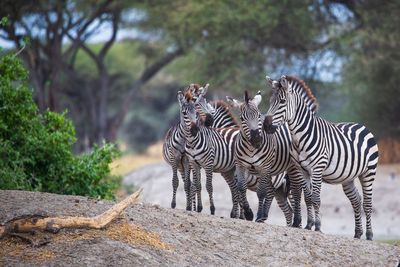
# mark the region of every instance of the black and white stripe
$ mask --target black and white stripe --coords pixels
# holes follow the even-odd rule
[[[221,174],[229,185],[232,195],[233,207],[231,213],[231,217],[237,217],[238,203],[238,199],[236,183],[234,175],[235,166],[233,152],[233,146],[235,138],[238,133],[238,127],[218,128],[210,128],[203,125],[199,122],[199,117],[196,111],[193,99],[189,96],[178,93],[178,97],[180,104],[180,109],[185,126],[184,130],[186,139],[185,146],[185,150],[187,154],[194,173],[193,182],[195,183],[195,187],[197,198],[197,209],[200,213],[202,209],[201,192],[200,167],[204,169],[206,174],[206,188],[208,192],[210,200],[210,208],[211,214],[215,214],[215,207],[213,199],[213,191],[212,180],[213,172],[217,172]]]
[[[178,175],[178,171],[180,172],[183,180],[186,196],[186,210],[192,210],[191,199],[191,193],[190,169],[188,160],[185,154],[185,139],[183,130],[184,126],[182,118],[181,118],[179,123],[175,125],[168,130],[163,143],[163,159],[171,166],[173,175],[172,177],[173,193],[171,204],[172,209],[176,207],[176,194],[179,183]],[[196,84],[192,84],[186,88],[184,92],[191,92],[193,96],[193,100],[197,100],[200,95],[202,96],[196,102],[196,109],[201,115],[204,125],[216,128],[230,127],[237,126],[237,122],[229,111],[229,107],[223,101],[216,101],[209,104],[204,97],[208,88],[208,83],[206,86],[202,87]]]
[[[378,148],[373,135],[366,127],[357,123],[333,123],[316,116],[315,112],[316,106],[316,100],[311,91],[304,82],[293,77],[282,76],[279,81],[274,81],[267,77],[273,88],[273,93],[271,97],[271,105],[267,114],[267,121],[271,130],[280,129],[287,121],[293,141],[292,155],[296,162],[297,166],[304,174],[312,189],[312,202],[315,213],[315,230],[320,230],[321,224],[319,211],[320,205],[320,192],[322,179],[325,183],[336,184],[341,184],[346,195],[349,199],[355,212],[355,238],[360,238],[363,233],[361,214],[362,205],[361,198],[353,181],[358,177],[362,186],[363,196],[363,206],[366,217],[366,236],[370,241],[373,236],[371,222],[372,200],[372,185],[375,176],[378,159]],[[314,218],[309,218],[306,228],[310,228],[314,222]]]
[[[233,106],[240,108],[241,129],[235,143],[236,171],[241,204],[244,209],[246,219],[253,220],[253,215],[246,197],[246,191],[248,184],[246,181],[246,175],[249,174],[258,177],[259,183],[257,190],[259,202],[256,221],[263,221],[267,219],[270,206],[274,196],[275,196],[280,207],[283,211],[288,225],[292,225],[292,210],[287,200],[287,190],[279,189],[285,187],[286,183],[286,172],[289,168],[291,163],[290,155],[291,141],[290,135],[287,128],[282,128],[273,135],[267,135],[263,129],[263,117],[258,108],[261,98],[260,92],[251,100],[246,90],[245,95],[245,102],[243,103],[231,98],[227,98]]]

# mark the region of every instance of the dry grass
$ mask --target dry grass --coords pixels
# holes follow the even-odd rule
[[[120,221],[122,222],[115,223],[111,225],[105,230],[105,234],[111,239],[119,241],[133,245],[143,245],[165,250],[170,250],[172,246],[166,245],[168,244],[162,242],[159,234],[149,232],[138,226],[130,224],[125,221]]]
[[[35,248],[19,239],[15,237],[8,237],[0,240],[0,265],[5,257],[17,258],[23,261],[34,263],[40,263],[51,260],[57,256],[53,251],[46,247]]]
[[[162,143],[160,142],[149,147],[143,154],[137,155],[129,154],[115,160],[111,165],[112,175],[125,175],[130,172],[145,165],[161,162],[163,160],[162,155]]]
[[[379,152],[379,163],[382,164],[388,164],[399,163],[400,161],[400,141],[399,139],[389,138],[384,138],[380,140],[379,140],[378,144]]]
[[[161,238],[159,234],[150,232],[137,225],[130,224],[127,220],[123,218],[110,224],[108,227],[102,230],[89,229],[67,230],[63,230],[56,234],[47,234],[46,235],[50,240],[50,244],[35,248],[18,238],[14,237],[8,237],[0,240],[0,266],[2,261],[6,257],[16,258],[22,261],[32,263],[42,263],[51,260],[57,256],[57,253],[51,249],[51,244],[58,243],[64,243],[71,244],[74,242],[81,240],[92,240],[98,238],[107,238],[125,243],[131,246],[148,246],[156,249],[167,250],[172,250],[171,246],[161,241]],[[44,237],[44,234],[38,233],[38,239],[42,234]]]

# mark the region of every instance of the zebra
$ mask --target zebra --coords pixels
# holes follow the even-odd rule
[[[312,190],[312,201],[315,214],[315,231],[321,231],[321,221],[319,212],[320,204],[320,192],[322,180],[330,184],[341,184],[345,194],[351,202],[355,216],[355,231],[354,238],[360,238],[363,234],[361,214],[361,198],[353,181],[358,177],[361,184],[363,195],[363,206],[366,217],[366,240],[372,240],[373,234],[371,223],[372,201],[372,187],[378,162],[378,147],[373,135],[365,126],[357,123],[333,123],[318,117],[315,113],[318,106],[316,99],[311,90],[302,80],[289,76],[282,76],[278,82],[266,77],[272,87],[272,93],[266,121],[270,132],[274,132],[287,122],[293,141],[292,155],[298,167],[303,173]]]
[[[258,106],[262,99],[260,90],[252,100],[246,90],[244,96],[245,102],[243,103],[230,97],[226,97],[232,106],[240,109],[241,128],[235,143],[235,149],[236,167],[238,187],[240,192],[240,198],[246,219],[253,220],[253,215],[246,197],[246,177],[247,173],[257,176],[259,180],[257,191],[259,201],[256,221],[261,222],[266,220],[273,197],[275,196],[280,207],[285,215],[286,221],[288,226],[292,225],[293,212],[287,201],[287,193],[289,186],[284,191],[276,189],[286,186],[286,172],[288,169],[291,175],[298,175],[296,169],[291,163],[290,153],[291,145],[291,140],[288,128],[283,127],[273,135],[268,135],[263,128],[263,117],[259,111]],[[298,215],[302,216],[300,211]]]
[[[192,210],[191,201],[190,202],[191,194],[190,171],[188,159],[185,154],[185,150],[184,146],[185,140],[183,130],[183,122],[182,119],[179,123],[169,128],[164,139],[163,148],[163,159],[171,166],[173,175],[172,179],[173,193],[171,204],[171,208],[176,208],[176,192],[179,184],[178,171],[180,172],[183,180],[186,196],[186,210]],[[191,91],[193,95],[193,99],[197,99],[200,95],[202,96],[199,100],[196,107],[197,111],[201,114],[204,119],[204,125],[215,128],[232,127],[239,125],[230,112],[227,104],[222,101],[217,101],[209,103],[206,100],[204,96],[208,90],[209,84],[207,84],[203,87],[197,84],[190,84],[183,92]]]
[[[184,96],[183,92],[178,92],[178,100],[180,104],[180,112],[184,123],[185,145],[185,150],[189,158],[191,168],[193,169],[194,180],[197,197],[197,211],[201,212],[202,208],[201,193],[200,167],[204,168],[206,175],[206,188],[208,192],[210,201],[210,211],[213,216],[215,213],[215,207],[213,199],[213,193],[212,180],[213,172],[219,172],[224,178],[229,185],[232,197],[233,206],[231,212],[231,217],[236,218],[239,205],[238,200],[238,195],[236,183],[234,175],[235,167],[233,153],[233,144],[238,131],[238,127],[216,128],[210,128],[199,123],[199,114],[196,110],[195,106],[201,99],[201,97],[194,102],[191,92],[186,92]]]

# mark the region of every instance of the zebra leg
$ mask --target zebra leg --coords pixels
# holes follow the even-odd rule
[[[171,203],[171,207],[173,210],[176,206],[176,195],[177,189],[179,185],[179,183],[177,163],[174,162],[172,165],[172,170],[173,174],[172,181],[173,194]]]
[[[243,206],[242,208],[239,204],[240,213],[239,214],[239,218],[243,220],[245,219],[244,211]]]
[[[186,210],[191,211],[192,209],[192,196],[191,189],[190,170],[191,170],[190,167],[188,160],[188,159],[185,155],[182,159],[182,163],[183,169],[181,176],[182,174],[184,184],[184,188],[186,196]]]
[[[244,210],[244,216],[247,220],[252,221],[254,217],[253,213],[248,202],[247,197],[247,183],[245,175],[245,169],[241,166],[236,166],[235,174],[239,195],[239,200],[241,208],[242,209]]]
[[[271,196],[272,194],[271,201],[272,203],[274,192],[271,180],[271,177],[261,176],[259,180],[259,185],[257,190],[258,202],[259,200],[258,206],[258,210],[257,215],[256,222],[264,222],[267,218],[268,213],[269,209],[271,203],[265,202],[267,197],[268,197],[268,192]]]
[[[373,234],[371,222],[372,204],[372,186],[376,172],[376,165],[370,170],[367,173],[360,177],[361,187],[362,185],[363,197],[363,206],[366,217],[366,236],[367,240],[372,240],[373,238]]]
[[[197,195],[197,212],[201,212],[203,208],[202,204],[201,195],[201,177],[200,168],[198,165],[194,164],[191,166],[193,173],[193,182],[194,186],[192,188],[192,199],[194,200]],[[194,207],[194,210],[196,210],[196,207]]]
[[[312,201],[314,209],[315,215],[315,231],[321,231],[321,225],[320,210],[320,206],[321,202],[320,195],[322,180],[322,176],[323,175],[319,174],[318,175],[314,175],[312,179]]]
[[[354,184],[354,179],[353,181],[343,184],[342,185],[344,191],[347,197],[350,201],[354,211],[355,221],[355,233],[354,238],[358,238],[358,239],[362,236],[363,232],[362,224],[361,211],[361,198],[359,194],[357,189]]]
[[[210,207],[210,211],[213,216],[215,213],[215,209],[213,197],[213,187],[212,183],[213,171],[211,168],[207,168],[205,169],[206,175],[206,188],[209,195]]]
[[[277,188],[274,193],[275,193],[275,197],[280,208],[283,212],[286,220],[287,226],[291,226],[292,224],[293,215],[293,211],[287,200],[288,200],[286,196],[287,195],[282,185],[281,187]]]
[[[306,205],[307,211],[307,224],[305,228],[305,229],[309,230],[313,227],[315,223],[314,217],[313,202],[313,198],[312,200],[313,195],[311,190],[308,184],[304,183],[303,186],[300,187],[300,195],[301,193],[301,189],[303,189],[304,197]],[[300,197],[301,199],[301,194]]]
[[[269,210],[273,200],[275,191],[272,183],[272,179],[271,176],[267,176],[266,181],[267,186],[266,187],[265,196],[263,206],[263,214],[261,220],[262,221],[263,221],[267,220],[269,212]]]
[[[231,192],[232,201],[233,205],[230,216],[232,218],[238,218],[238,211],[239,205],[238,198],[239,198],[238,194],[238,190],[237,183],[234,176],[234,170],[231,170],[228,172],[221,173],[222,177],[223,176],[229,187]]]
[[[301,228],[302,219],[301,212],[301,204],[302,182],[302,173],[298,171],[296,167],[292,167],[288,172],[290,183],[290,191],[288,196],[291,204],[294,211],[294,215],[292,227]]]

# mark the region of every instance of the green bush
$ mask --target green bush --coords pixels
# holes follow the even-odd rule
[[[65,117],[65,114],[60,114],[48,111],[43,114],[40,114],[27,85],[28,74],[20,61],[13,55],[0,56],[0,189],[15,189],[41,191],[65,194],[82,195],[105,198],[114,198],[113,193],[119,184],[119,177],[110,177],[109,163],[120,154],[118,150],[113,144],[105,144],[101,147],[95,147],[91,153],[84,154],[77,156],[72,153],[72,145],[76,142],[75,129],[71,121]]]

